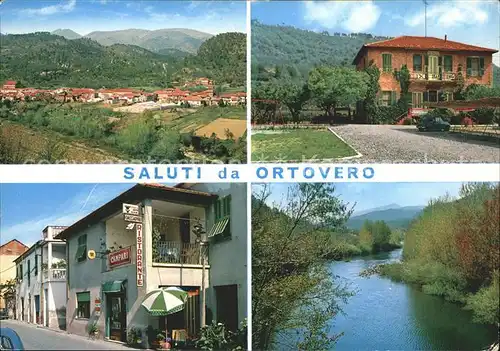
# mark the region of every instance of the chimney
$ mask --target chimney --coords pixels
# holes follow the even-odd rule
[[[444,39],[446,43],[447,40],[447,35],[445,33]]]

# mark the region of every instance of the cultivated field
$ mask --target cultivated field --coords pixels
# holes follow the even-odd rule
[[[294,130],[256,130],[252,132],[252,161],[261,162],[309,162],[331,160],[357,156],[357,152],[340,139],[333,133],[327,129],[298,129]]]
[[[205,137],[211,137],[214,132],[218,139],[228,139],[228,131],[232,134],[234,139],[238,139],[244,135],[246,131],[246,120],[231,119],[223,118],[219,118],[214,121],[196,130],[195,135]]]

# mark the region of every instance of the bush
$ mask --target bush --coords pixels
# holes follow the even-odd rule
[[[183,153],[180,149],[181,143],[181,135],[174,131],[163,131],[159,139],[153,146],[149,154],[150,157],[154,159],[158,162],[164,163],[168,161],[170,163],[174,163],[184,157]]]
[[[247,325],[245,320],[236,332],[229,331],[222,323],[217,323],[213,320],[212,324],[206,326],[201,329],[200,337],[196,342],[196,348],[204,350],[247,350]]]
[[[475,120],[477,124],[492,124],[494,119],[494,109],[490,108],[479,108],[469,113],[471,117]]]
[[[475,294],[468,297],[466,301],[466,309],[473,311],[473,321],[480,323],[488,323],[492,324],[497,323],[500,319],[500,306],[498,302],[500,299],[500,281],[499,283],[500,277],[497,271],[492,283],[488,286],[482,288]]]
[[[118,133],[116,140],[118,148],[132,156],[138,157],[147,156],[155,141],[155,130],[151,124],[147,124],[141,121],[139,121],[129,125]]]

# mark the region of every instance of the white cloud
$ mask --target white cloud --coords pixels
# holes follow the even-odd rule
[[[455,1],[450,1],[435,3],[427,7],[427,20],[428,22],[444,28],[459,27],[458,26],[474,24],[476,25],[483,24],[488,21],[488,13],[485,8],[488,4],[488,2],[474,1],[463,1],[457,0]],[[425,10],[422,10],[416,14],[405,19],[406,25],[414,27],[424,24],[425,20]]]
[[[27,15],[32,16],[46,16],[53,15],[59,13],[67,13],[73,11],[76,5],[76,0],[67,0],[57,5],[53,5],[40,8],[29,8],[21,10],[21,12]]]
[[[305,10],[304,19],[308,22],[318,24],[325,28],[332,29],[339,26],[348,31],[353,32],[363,32],[372,29],[376,24],[381,14],[380,8],[372,1],[356,2],[346,1],[308,2],[304,2]]]

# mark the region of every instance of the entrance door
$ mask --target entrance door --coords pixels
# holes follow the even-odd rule
[[[126,342],[126,312],[125,299],[124,294],[106,294],[107,300],[106,299],[107,311],[108,331],[108,335],[109,339],[119,341]]]
[[[438,80],[439,78],[439,60],[438,56],[429,56],[428,59],[428,64],[429,62],[428,69],[429,80]]]
[[[24,312],[25,314],[24,305],[24,298],[21,298],[21,315],[20,317],[22,318],[20,318],[23,322],[24,320]]]
[[[238,302],[237,285],[226,285],[224,286],[215,286],[216,295],[217,311],[217,321],[222,323],[230,330],[235,332],[238,328]]]
[[[44,312],[45,326],[49,327],[49,306],[48,293],[48,289],[44,289],[44,297],[45,307]]]
[[[190,225],[189,218],[181,218],[179,222],[180,230],[180,234],[182,243],[188,243],[191,241],[190,238],[191,235],[190,230]]]

